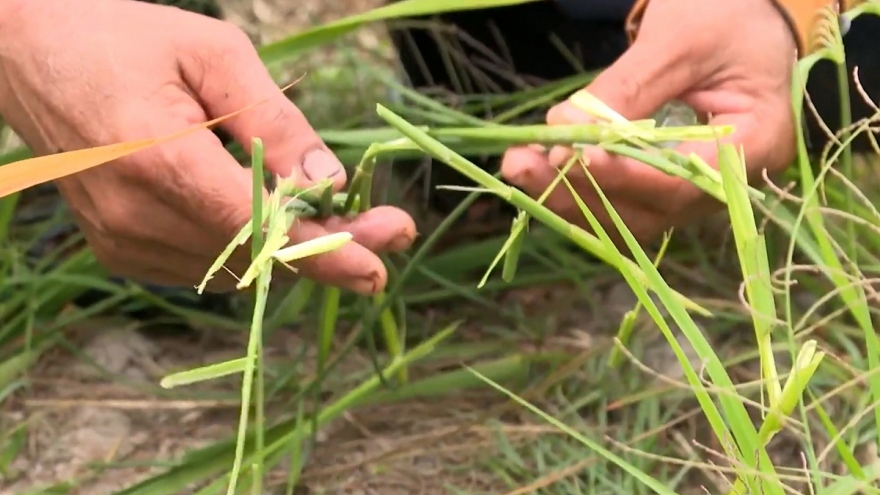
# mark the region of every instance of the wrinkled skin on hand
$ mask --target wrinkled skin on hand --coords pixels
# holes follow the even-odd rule
[[[246,35],[231,24],[170,7],[119,0],[4,0],[0,42],[0,114],[38,155],[169,134],[269,98],[267,102],[225,122],[224,129],[248,149],[253,136],[264,140],[266,167],[277,174],[293,177],[303,187],[330,176],[337,191],[345,185],[346,173],[303,116],[273,82]],[[251,217],[251,173],[237,163],[211,131],[205,130],[58,181],[58,186],[100,262],[116,274],[154,283],[183,286],[198,283],[218,254]],[[309,258],[296,265],[301,275],[363,293],[382,290],[388,276],[376,252],[408,248],[416,235],[413,220],[398,208],[378,207],[350,220],[300,221],[289,232],[293,244],[343,229],[352,233],[355,241],[334,252]],[[239,275],[248,264],[248,249],[241,249],[228,266]],[[213,279],[210,290],[232,289],[235,279],[221,272]],[[278,276],[292,276],[288,270],[277,270]]]
[[[636,42],[586,89],[628,119],[648,119],[668,101],[681,100],[701,114],[709,114],[711,124],[735,126],[735,134],[722,140],[744,148],[750,180],[760,182],[764,169],[771,175],[786,168],[795,154],[796,135],[790,100],[791,71],[797,55],[794,38],[783,18],[769,0],[708,1],[704,0],[651,0],[646,10]],[[612,155],[593,147],[584,151],[589,170],[633,234],[645,243],[673,227],[685,225],[718,210],[723,206],[686,181],[662,173],[637,161]],[[505,155],[501,168],[506,179],[536,197],[546,190],[572,154],[569,148],[555,147],[549,151],[533,146],[512,148]],[[568,176],[585,203],[611,233],[618,233],[582,167],[574,165]],[[566,219],[587,227],[585,220],[565,184],[558,185],[545,204]],[[546,117],[549,125],[587,123],[592,119],[567,101],[552,108]],[[717,169],[717,146],[715,142],[685,142],[676,149],[685,154],[695,152]]]

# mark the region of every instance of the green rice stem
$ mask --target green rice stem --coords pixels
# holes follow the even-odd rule
[[[405,135],[427,152],[486,189],[514,205],[560,234],[568,238],[583,249],[609,265],[619,269],[621,264],[626,264],[636,275],[641,283],[649,285],[644,273],[632,260],[621,258],[610,252],[598,238],[579,227],[565,221],[562,217],[543,206],[525,193],[503,183],[487,172],[445,146],[441,143],[406,121],[379,103],[377,110],[379,116],[401,131]],[[712,315],[709,311],[675,291],[675,297],[688,309],[704,315]]]

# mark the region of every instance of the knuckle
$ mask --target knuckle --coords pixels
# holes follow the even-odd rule
[[[644,87],[643,82],[639,76],[632,74],[623,74],[616,82],[618,86],[620,94],[624,95],[624,100],[623,105],[628,106],[633,102],[636,102],[640,100],[644,91]],[[622,108],[618,108],[613,110],[620,112]]]
[[[232,22],[208,19],[211,24],[209,29],[202,30],[196,43],[179,52],[178,56],[183,66],[194,68],[187,77],[194,78],[193,74],[199,74],[195,81],[191,79],[190,83],[198,93],[200,87],[210,84],[220,84],[216,81],[204,80],[207,74],[214,74],[213,78],[227,79],[232,76],[228,73],[249,56],[253,56],[253,44],[246,32]]]
[[[297,107],[280,93],[275,95],[272,104],[261,105],[253,109],[253,113],[259,115],[259,120],[266,123],[262,138],[268,142],[274,142],[285,143],[296,152],[302,153],[322,144],[322,140],[313,130]],[[278,150],[277,146],[275,150],[267,148],[267,154],[275,151],[289,153],[290,149]]]
[[[253,44],[248,34],[242,28],[231,22],[227,21],[216,21],[216,29],[214,30],[210,45],[214,49],[212,53],[225,57],[238,57],[242,56],[252,49]]]

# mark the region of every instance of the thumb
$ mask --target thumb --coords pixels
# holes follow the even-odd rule
[[[332,179],[334,190],[340,190],[346,182],[346,175],[342,164],[323,142],[300,111],[284,94],[274,81],[258,56],[246,34],[234,27],[230,35],[224,24],[217,22],[222,35],[210,37],[210,42],[199,42],[197,51],[187,47],[193,56],[180,60],[181,70],[186,83],[196,94],[210,118],[218,118],[260,101],[264,102],[221,124],[249,153],[253,137],[259,137],[264,143],[266,168],[284,177],[292,177],[300,187],[306,187],[325,179]]]
[[[640,38],[610,66],[601,73],[584,89],[628,120],[646,119],[654,114],[665,104],[681,95],[697,82],[697,73],[681,48],[662,42],[654,42],[649,38]],[[579,108],[570,99],[555,106],[548,112],[547,119],[548,124],[576,124],[590,121],[595,119]]]

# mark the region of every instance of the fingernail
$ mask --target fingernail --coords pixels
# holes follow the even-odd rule
[[[378,293],[384,286],[381,275],[377,272],[374,271],[358,278],[357,288],[355,289],[365,294],[369,294],[370,295]]]
[[[343,171],[343,166],[339,160],[329,150],[321,149],[316,149],[309,152],[305,155],[302,167],[305,175],[310,181],[316,182],[325,179],[334,177]]]
[[[551,166],[555,168],[560,168],[567,164],[573,155],[573,151],[569,148],[561,146],[555,146],[550,151],[548,155],[548,160]]]
[[[412,245],[415,240],[415,238],[418,234],[414,232],[412,233],[405,231],[400,234],[392,239],[388,244],[387,249],[392,252],[398,252],[407,249]]]
[[[543,154],[546,153],[547,149],[546,147],[540,144],[531,144],[527,146],[527,148],[535,152]]]

